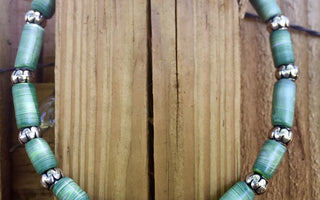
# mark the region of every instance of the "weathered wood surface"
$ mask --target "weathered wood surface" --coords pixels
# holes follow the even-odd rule
[[[147,50],[147,1],[142,0],[128,1],[66,1],[58,0],[56,6],[56,78],[56,154],[59,165],[67,175],[73,178],[83,189],[87,191],[91,199],[148,199],[148,166],[147,143]]]
[[[239,23],[238,6],[236,1],[207,1],[201,0],[199,1],[151,1],[152,37],[153,94],[154,104],[154,154],[155,176],[155,199],[217,199],[235,181],[240,177],[240,143],[239,139],[240,131],[240,63],[239,40]]]
[[[284,159],[275,175],[272,179],[266,194],[255,199],[281,199],[285,200],[308,199],[320,199],[320,194],[318,188],[320,181],[319,171],[320,167],[320,146],[319,123],[320,118],[319,91],[319,87],[320,41],[319,37],[314,37],[298,31],[291,30],[292,40],[296,58],[296,64],[300,70],[300,77],[297,84],[296,111],[293,130],[293,140]],[[268,135],[269,130],[272,128],[271,121],[272,91],[275,80],[273,64],[269,42],[269,34],[265,28],[265,24],[255,20],[243,19],[240,24],[241,26],[241,56],[242,60],[241,69],[241,120],[242,124],[241,133],[241,171],[242,177],[249,172],[258,152]],[[299,1],[282,0],[278,2],[282,10],[283,14],[289,17],[292,24],[297,24],[320,31],[319,16],[320,2],[311,0]],[[254,13],[253,8],[248,5],[246,10]]]

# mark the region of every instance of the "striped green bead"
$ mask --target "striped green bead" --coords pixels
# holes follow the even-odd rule
[[[267,140],[262,147],[255,162],[253,167],[253,171],[260,174],[266,178],[266,179],[270,179],[274,174],[278,167],[286,151],[286,147],[280,143],[273,140]]]
[[[55,0],[33,0],[31,5],[31,9],[38,11],[47,19],[51,18],[53,15],[55,11]]]
[[[35,126],[39,126],[40,125],[40,121],[39,110],[37,101],[36,90],[33,84],[31,83],[18,83],[20,84],[15,84],[12,88],[12,92],[14,105],[16,120],[17,125],[18,129],[21,129],[27,127]]]
[[[220,199],[221,200],[252,200],[255,198],[255,194],[253,191],[245,182],[241,181],[241,182],[236,183],[233,187],[228,190]]]
[[[37,67],[40,54],[42,46],[44,30],[40,25],[29,23],[31,24],[25,24],[21,37],[15,62],[15,66],[16,68],[20,68],[29,69],[30,71],[34,71]]]
[[[278,67],[282,65],[293,63],[295,62],[295,58],[292,45],[290,33],[285,29],[279,29],[279,30],[272,32],[270,36],[270,41],[272,53],[273,58],[275,66]]]
[[[35,138],[26,143],[25,147],[28,155],[35,169],[38,174],[41,174],[48,170],[52,168],[56,168],[57,166],[57,161],[48,143],[42,138]]]
[[[53,192],[58,199],[61,200],[89,200],[89,198],[87,194],[70,178],[69,177],[65,177],[61,179],[54,185],[53,190]]]
[[[281,79],[275,83],[274,88],[273,94],[272,111],[272,124],[275,126],[283,126],[289,128],[291,128],[293,125],[295,106],[295,100],[296,86],[294,82],[289,79]]]
[[[269,20],[273,17],[279,15],[281,15],[281,11],[277,4],[275,0],[250,0],[251,3],[256,10],[259,15],[264,21],[268,21]]]

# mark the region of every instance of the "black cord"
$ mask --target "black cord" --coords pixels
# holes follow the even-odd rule
[[[40,64],[39,63],[38,68],[50,67],[55,65],[55,63],[49,63],[47,64]],[[17,68],[11,67],[10,68],[2,69],[0,69],[0,73],[6,72],[10,72],[15,70]]]
[[[304,27],[298,25],[290,24],[290,27],[288,27],[299,31],[305,32],[313,36],[315,36],[320,37],[320,32],[310,29],[308,29]],[[259,16],[252,13],[246,12],[245,14],[245,18],[261,19],[260,18]]]

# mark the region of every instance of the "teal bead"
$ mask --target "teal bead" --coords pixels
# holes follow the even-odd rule
[[[283,126],[289,128],[291,128],[293,124],[295,107],[295,100],[296,86],[294,82],[289,79],[281,79],[275,83],[274,88],[273,94],[272,111],[272,124],[275,126]]]
[[[251,3],[256,10],[259,16],[265,21],[267,21],[274,17],[274,16],[281,15],[281,11],[277,4],[275,0],[250,0]]]
[[[53,188],[53,192],[58,199],[61,200],[89,200],[89,198],[87,194],[70,178],[69,177],[65,177],[61,179],[55,184]]]
[[[295,58],[292,45],[290,33],[285,29],[280,29],[271,33],[270,37],[270,41],[272,53],[273,58],[275,66],[278,67],[282,65],[293,63],[295,62]]]
[[[35,126],[39,126],[40,125],[40,121],[39,110],[37,101],[36,90],[33,84],[31,83],[18,83],[20,84],[15,84],[12,88],[12,92],[14,105],[16,120],[17,125],[18,129],[21,129],[27,127]]]
[[[260,174],[266,178],[266,179],[270,179],[274,174],[278,167],[286,151],[286,147],[280,143],[275,141],[276,140],[267,140],[262,147],[255,162],[253,167],[253,171]]]
[[[30,71],[34,71],[37,67],[40,54],[42,46],[44,30],[42,27],[36,24],[30,24],[32,23],[28,24],[25,24],[21,37],[15,62],[15,66],[16,68],[20,68],[29,69]]]
[[[228,190],[220,199],[221,200],[252,200],[255,198],[255,194],[253,191],[245,182],[241,181],[241,182],[236,183],[233,187]]]
[[[52,17],[55,11],[55,0],[33,0],[31,5],[31,9],[39,11],[46,19],[48,19]]]
[[[31,162],[35,169],[38,174],[41,174],[48,170],[52,168],[56,168],[57,166],[57,161],[48,143],[42,138],[35,138],[26,143],[25,147],[28,155],[31,161]]]

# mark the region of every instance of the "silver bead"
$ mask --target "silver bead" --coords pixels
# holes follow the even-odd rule
[[[30,128],[26,128],[22,129],[19,133],[19,135],[18,139],[21,144],[25,144],[29,141],[35,138],[38,138],[42,136],[41,132],[39,127],[28,127]]]
[[[278,16],[276,16],[269,21],[267,25],[267,29],[270,33],[279,29],[287,29],[290,25],[289,19],[286,17],[282,15]]]
[[[275,140],[284,144],[287,145],[292,141],[292,131],[288,128],[275,127],[271,130],[270,139],[271,139]]]
[[[299,76],[299,71],[298,67],[293,64],[289,64],[287,65],[283,65],[278,68],[277,69],[275,73],[275,75],[278,80],[282,78],[288,78],[292,80],[293,81],[295,81]]]
[[[254,173],[249,175],[248,175],[246,179],[246,182],[249,187],[251,187],[252,190],[256,192],[255,193],[260,195],[261,194],[265,193],[267,188],[268,182],[268,180],[261,175],[259,174]]]
[[[47,26],[46,25],[46,19],[40,12],[32,10],[30,10],[26,13],[25,17],[25,21],[28,23],[34,23],[39,25],[43,27]]]
[[[43,174],[42,174],[40,182],[42,186],[49,190],[53,188],[54,184],[60,180],[63,176],[62,170],[58,168],[52,168],[54,169],[50,169]]]
[[[13,84],[20,83],[25,83],[29,82],[32,76],[32,73],[28,70],[21,69],[18,69],[14,70],[11,76],[11,80]]]

